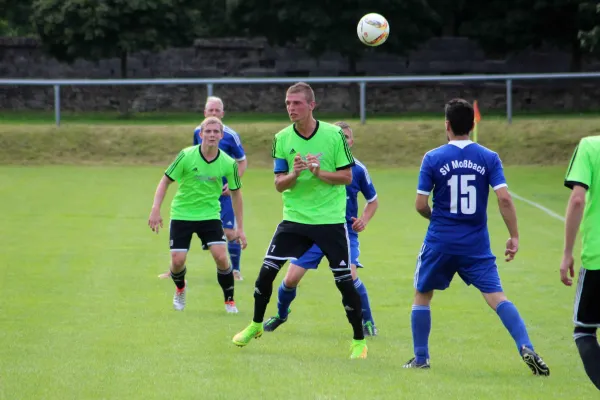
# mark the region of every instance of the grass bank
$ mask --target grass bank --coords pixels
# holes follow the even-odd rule
[[[29,123],[24,122],[0,124],[0,164],[163,164],[169,162],[180,149],[191,144],[194,123],[105,124],[99,123],[71,123],[58,128],[47,124]],[[499,153],[506,165],[553,165],[566,163],[580,137],[600,134],[598,119],[589,117],[574,118],[533,118],[516,121],[510,125],[500,119],[485,120],[480,127],[479,142]],[[356,139],[353,153],[362,161],[374,166],[417,166],[425,152],[446,142],[442,121],[430,119],[408,119],[404,120],[378,120],[361,125],[352,120]],[[248,121],[229,124],[240,133],[251,164],[255,166],[271,166],[270,152],[272,137],[277,131],[286,126],[287,121],[255,122]]]

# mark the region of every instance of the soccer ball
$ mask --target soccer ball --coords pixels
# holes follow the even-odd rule
[[[387,39],[389,35],[389,23],[382,15],[375,13],[369,13],[361,18],[357,26],[357,35],[362,43],[369,46],[378,46],[384,43]]]

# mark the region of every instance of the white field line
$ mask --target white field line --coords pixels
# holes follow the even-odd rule
[[[546,213],[550,216],[554,218],[564,222],[565,218],[562,216],[547,208],[540,204],[527,199],[513,192],[510,192],[511,196],[526,203],[545,212]]]

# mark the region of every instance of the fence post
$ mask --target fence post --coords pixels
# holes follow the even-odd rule
[[[60,86],[58,85],[54,85],[54,100],[55,118],[55,122],[57,127],[60,126],[61,113],[60,106]]]
[[[507,120],[510,125],[512,122],[512,79],[507,79],[506,82],[506,106]]]
[[[360,83],[359,81],[360,93],[360,120],[363,125],[366,123],[366,82],[362,81]]]
[[[213,96],[214,84],[212,83],[208,83],[207,86],[207,97]]]

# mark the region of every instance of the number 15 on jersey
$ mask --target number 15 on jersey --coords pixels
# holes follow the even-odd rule
[[[476,213],[477,193],[476,187],[469,182],[475,181],[477,177],[473,174],[468,175],[454,175],[448,180],[447,185],[450,186],[450,212],[454,214],[458,214],[459,202],[460,197],[460,213],[462,214],[471,215]]]

